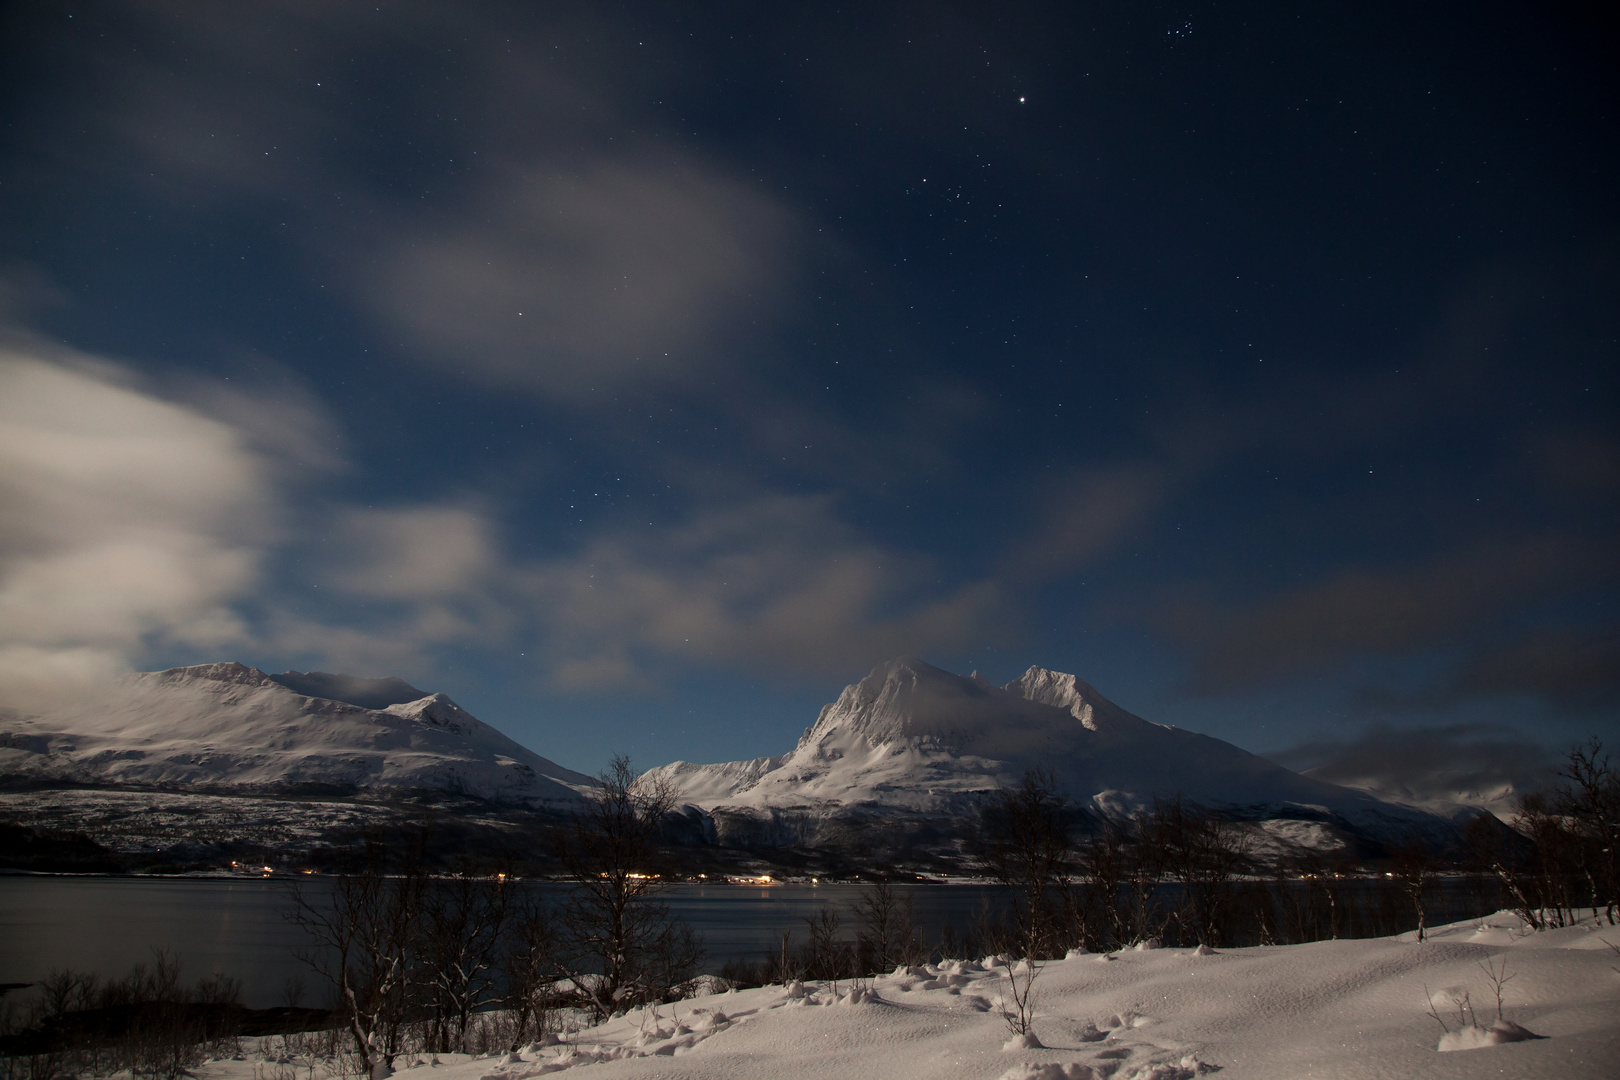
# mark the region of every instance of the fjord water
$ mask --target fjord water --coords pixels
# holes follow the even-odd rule
[[[289,979],[304,977],[304,1004],[319,1004],[321,991],[311,969],[297,958],[296,951],[307,943],[301,930],[286,921],[289,880],[233,878],[154,878],[0,875],[0,983],[33,983],[55,969],[89,970],[109,978],[123,975],[135,962],[150,960],[153,947],[179,955],[187,982],[215,972],[241,979],[245,1004],[262,1007],[282,1004]],[[825,903],[838,910],[848,937],[857,931],[848,909],[860,898],[861,886],[840,884],[752,886],[711,884],[674,887],[663,899],[705,939],[710,971],[732,957],[754,961],[778,946],[780,930],[793,929],[795,946],[805,942],[805,919]],[[917,921],[931,941],[948,922],[960,933],[969,929],[984,902],[995,903],[1001,891],[988,885],[908,885],[898,887],[914,901]],[[323,891],[327,882],[318,877],[299,884],[313,891]]]

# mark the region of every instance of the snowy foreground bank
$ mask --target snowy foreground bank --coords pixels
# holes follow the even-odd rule
[[[627,1077],[752,1078],[916,1078],[1183,1080],[1220,1070],[1225,1077],[1288,1080],[1306,1077],[1439,1077],[1620,1078],[1620,956],[1604,941],[1620,944],[1620,927],[1586,925],[1531,934],[1512,913],[1441,927],[1420,945],[1414,935],[1203,953],[1179,949],[1076,956],[1044,965],[1034,983],[1034,1033],[1043,1047],[1018,1047],[999,1011],[1007,969],[972,963],[911,968],[864,983],[871,996],[851,992],[852,983],[775,986],[691,999],[649,1014],[641,1010],[570,1035],[565,1044],[479,1060],[448,1054],[432,1065],[401,1061],[400,1080],[518,1080],[580,1069],[581,1080]],[[1466,1023],[1456,1003],[1466,991],[1481,1029],[1496,1021],[1496,1002],[1486,964],[1499,972],[1506,959],[1503,1016],[1542,1038],[1442,1054],[1442,1032],[1429,1003],[1454,1033]],[[263,1062],[219,1061],[198,1069],[199,1080],[249,1080],[270,1073]],[[1467,1029],[1462,1043],[1483,1042],[1483,1032]]]

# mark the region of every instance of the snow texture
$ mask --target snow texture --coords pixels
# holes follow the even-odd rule
[[[1184,949],[1125,953],[1103,966],[1084,956],[1044,964],[1036,985],[1034,1027],[1041,1044],[1003,1050],[1009,1029],[993,1004],[1007,986],[1003,958],[903,968],[865,983],[805,983],[712,995],[627,1014],[510,1056],[441,1055],[438,1066],[402,1058],[400,1080],[525,1080],[588,1066],[589,1079],[752,1080],[766,1076],[816,1080],[1077,1080],[1187,1080],[1217,1072],[1244,1080],[1296,1080],[1303,1077],[1460,1078],[1487,1075],[1515,1080],[1609,1080],[1620,1075],[1620,980],[1604,938],[1620,942],[1620,929],[1590,924],[1531,934],[1514,915],[1504,914],[1435,929],[1424,944],[1402,937],[1225,950],[1189,964]],[[1470,1054],[1439,1054],[1424,986],[1486,985],[1479,964],[1505,957],[1515,974],[1504,1010],[1545,1037],[1513,1043],[1488,1040]],[[254,1061],[213,1062],[198,1071],[199,1080],[253,1080]]]
[[[1500,1018],[1486,1027],[1474,1024],[1446,1034],[1441,1037],[1438,1048],[1441,1052],[1476,1049],[1503,1044],[1543,1038],[1516,1023]]]
[[[535,754],[466,712],[444,694],[424,694],[399,679],[362,679],[319,672],[273,675],[230,661],[131,676],[110,699],[41,716],[9,717],[0,722],[0,776],[30,780],[237,792],[399,790],[436,791],[529,805],[572,805],[594,781]]]
[[[763,816],[776,812],[824,813],[852,809],[954,816],[969,813],[985,793],[1018,783],[1032,766],[1051,768],[1060,787],[1083,798],[1104,814],[1131,813],[1174,793],[1251,819],[1292,818],[1270,841],[1278,846],[1333,846],[1325,820],[1376,835],[1445,837],[1453,830],[1449,822],[1419,810],[1387,804],[1367,794],[1302,776],[1218,739],[1146,721],[1115,705],[1078,677],[1036,667],[1000,688],[978,675],[958,676],[909,657],[883,663],[824,708],[790,754],[707,766],[678,762],[651,771],[672,783],[679,799],[708,811]]]

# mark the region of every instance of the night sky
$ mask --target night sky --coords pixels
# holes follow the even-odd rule
[[[32,3],[0,12],[0,691],[25,711],[124,671],[219,660],[408,678],[569,767],[595,772],[618,750],[645,766],[783,753],[842,686],[901,653],[1003,682],[1035,664],[1078,674],[1128,710],[1299,764],[1369,755],[1394,769],[1439,755],[1510,771],[1593,733],[1620,743],[1620,318],[1616,32],[1573,6],[1542,4],[983,4]]]

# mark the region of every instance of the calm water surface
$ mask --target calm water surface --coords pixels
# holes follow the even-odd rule
[[[301,974],[310,988],[305,1003],[315,1001],[317,980],[293,953],[306,942],[300,930],[286,922],[287,883],[277,880],[101,878],[2,875],[0,879],[0,982],[34,982],[56,967],[95,971],[105,976],[123,975],[134,962],[149,959],[153,947],[171,950],[181,958],[187,982],[216,971],[242,980],[244,1002],[255,1007],[282,1004],[286,981]],[[804,919],[826,903],[838,909],[849,937],[856,933],[848,908],[860,898],[861,886],[824,884],[751,887],[728,885],[683,886],[666,892],[664,899],[704,937],[712,970],[731,957],[755,960],[776,946],[781,928],[793,927],[795,945],[805,941]],[[899,886],[914,902],[917,920],[932,941],[946,921],[966,932],[984,902],[996,902],[1001,890],[985,885]],[[320,878],[309,884],[322,889]]]

